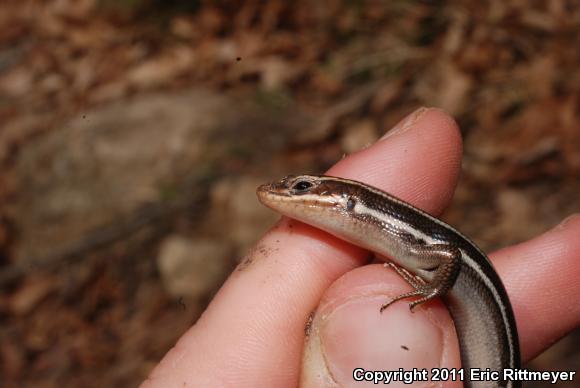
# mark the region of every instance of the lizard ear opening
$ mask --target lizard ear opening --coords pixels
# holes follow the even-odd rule
[[[346,205],[346,209],[349,211],[352,211],[354,208],[356,204],[356,200],[354,198],[350,197],[347,201]]]

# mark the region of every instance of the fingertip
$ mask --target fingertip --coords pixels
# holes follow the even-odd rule
[[[331,386],[330,382],[339,386],[344,386],[353,381],[353,372],[356,368],[367,370],[412,370],[413,368],[429,370],[434,367],[459,367],[459,352],[453,324],[447,312],[440,303],[431,303],[427,306],[418,307],[412,314],[406,302],[398,302],[390,306],[381,314],[379,310],[382,304],[389,299],[409,290],[408,286],[391,270],[378,265],[372,265],[353,270],[342,277],[329,288],[322,300],[313,320],[310,333],[304,350],[302,380],[303,386]]]
[[[370,147],[348,156],[329,170],[328,174],[362,181],[385,190],[431,213],[439,213],[445,208],[451,199],[460,172],[462,151],[462,140],[458,126],[451,116],[436,108],[421,108],[413,113],[396,126],[394,133],[388,132],[386,136]],[[359,166],[366,166],[362,170]]]

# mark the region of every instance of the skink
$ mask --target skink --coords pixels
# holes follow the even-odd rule
[[[282,214],[314,226],[340,238],[377,254],[390,262],[392,267],[413,287],[413,291],[396,297],[381,307],[381,311],[394,302],[406,298],[416,298],[410,304],[411,309],[436,297],[442,297],[452,316],[459,339],[461,360],[465,372],[464,387],[521,387],[521,382],[503,378],[503,369],[520,369],[519,344],[516,325],[511,305],[503,284],[485,254],[470,240],[452,227],[438,219],[387,193],[360,182],[329,176],[303,175],[286,177],[278,181],[262,185],[257,190],[258,199],[266,206]],[[471,368],[499,372],[500,379],[496,381],[470,381],[469,372]]]

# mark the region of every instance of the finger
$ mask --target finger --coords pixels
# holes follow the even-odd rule
[[[257,247],[227,281],[197,323],[184,335],[153,372],[149,381],[151,387],[186,382],[194,385],[279,386],[295,386],[298,382],[305,323],[309,314],[317,305],[324,290],[342,274],[365,262],[367,254],[363,251],[306,225],[293,221],[283,220],[258,243]],[[438,110],[427,109],[416,112],[399,125],[398,132],[366,149],[344,159],[328,172],[334,175],[355,178],[387,190],[435,214],[447,205],[457,178],[461,156],[461,141],[457,127],[450,117]]]
[[[576,215],[566,219],[562,223],[546,233],[526,242],[503,249],[490,255],[506,285],[507,291],[514,307],[520,339],[523,360],[530,360],[580,324],[580,288],[577,283],[580,276],[580,216]]]

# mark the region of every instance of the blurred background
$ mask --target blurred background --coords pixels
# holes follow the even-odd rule
[[[471,237],[486,251],[520,242],[549,229],[570,213],[580,211],[580,70],[580,5],[574,1],[374,1],[350,0],[316,1],[41,0],[3,0],[0,12],[0,385],[7,387],[123,387],[137,385],[199,315],[236,263],[278,216],[257,204],[254,192],[260,182],[291,173],[321,173],[344,155],[371,144],[403,117],[420,106],[438,106],[453,115],[461,126],[465,144],[463,172],[453,204],[442,217]],[[580,334],[577,330],[527,366],[541,370],[576,370],[580,364]]]

